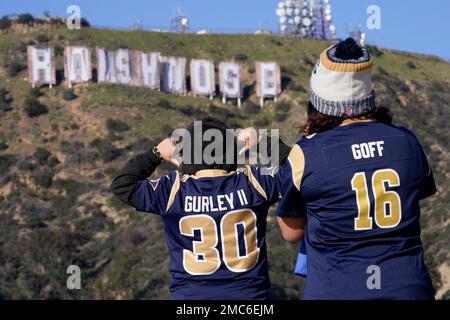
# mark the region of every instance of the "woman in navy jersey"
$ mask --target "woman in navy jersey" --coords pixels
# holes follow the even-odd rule
[[[307,122],[302,131],[302,137],[292,149],[288,159],[278,173],[282,198],[277,209],[278,221],[284,236],[289,241],[299,241],[303,236],[307,257],[307,272],[304,299],[433,299],[435,293],[423,259],[423,251],[420,235],[420,200],[434,194],[436,190],[431,169],[419,142],[411,131],[391,125],[392,119],[386,108],[376,108],[371,76],[373,61],[366,50],[359,47],[353,39],[348,39],[329,48],[321,54],[312,74]]]

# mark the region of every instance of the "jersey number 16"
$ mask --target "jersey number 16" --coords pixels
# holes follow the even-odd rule
[[[396,187],[400,186],[400,179],[398,173],[394,170],[390,169],[376,170],[371,178],[371,187],[374,199],[374,216],[376,225],[381,228],[391,228],[395,227],[400,223],[402,215],[400,196],[394,191],[387,191],[385,187],[385,182],[390,187]],[[351,181],[352,189],[356,194],[356,200],[358,208],[358,215],[354,222],[354,230],[368,230],[372,229],[372,218],[370,215],[370,204],[368,188],[365,172],[357,172],[353,177]],[[387,206],[390,208],[387,213]]]

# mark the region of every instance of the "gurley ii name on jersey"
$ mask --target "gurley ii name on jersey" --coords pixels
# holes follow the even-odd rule
[[[196,213],[201,212],[214,212],[234,210],[235,206],[235,201],[239,202],[241,206],[245,206],[248,202],[247,198],[243,189],[241,189],[225,194],[220,194],[212,196],[206,196],[186,195],[184,199],[184,211],[188,213],[188,212],[192,212]]]

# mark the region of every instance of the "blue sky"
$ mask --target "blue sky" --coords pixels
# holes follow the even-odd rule
[[[190,18],[192,28],[197,29],[204,28],[226,32],[249,32],[262,27],[277,30],[277,18],[274,11],[279,0],[227,0],[223,1],[211,0],[125,0],[121,1],[115,0],[0,0],[0,16],[7,14],[29,12],[36,16],[43,16],[44,10],[49,10],[52,15],[67,16],[66,9],[69,4],[77,4],[81,9],[82,16],[88,19],[93,25],[123,28],[127,28],[141,20],[145,27],[159,27],[168,28],[170,18],[175,7],[181,7],[186,15]],[[353,25],[361,25],[365,29],[367,17],[366,10],[369,5],[375,4],[381,7],[382,30],[367,30],[367,42],[387,48],[438,55],[450,60],[450,1],[446,0],[330,0],[333,11],[333,19],[338,31],[338,37],[347,37],[349,28]]]

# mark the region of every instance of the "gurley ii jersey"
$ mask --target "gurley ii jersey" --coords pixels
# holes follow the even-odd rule
[[[260,168],[246,167],[243,171],[229,173],[219,170],[201,170],[194,176],[182,175],[178,172],[173,172],[155,181],[142,181],[137,184],[136,206],[137,210],[157,213],[163,216],[165,234],[171,258],[169,269],[173,276],[170,288],[174,299],[260,299],[266,297],[269,284],[265,238],[266,218],[269,207],[278,197],[272,175],[260,175]]]
[[[431,171],[421,147],[415,136],[405,129],[376,122],[356,122],[349,125],[336,128],[299,141],[278,173],[284,187],[280,190],[283,197],[279,204],[277,214],[282,217],[294,217],[307,216],[305,235],[308,271],[304,295],[304,299],[433,299],[433,290],[429,276],[423,261],[423,251],[420,236],[420,215],[419,200],[436,192]]]
[[[172,276],[170,287],[173,299],[262,299],[267,298],[269,286],[265,237],[267,209],[279,198],[274,176],[262,171],[267,169],[248,166],[235,172],[230,173],[220,170],[200,170],[193,176],[183,175],[175,170],[157,180],[141,180],[136,183],[134,190],[124,197],[125,189],[129,190],[124,182],[124,176],[116,178],[113,187],[114,193],[129,203],[134,203],[136,210],[155,213],[163,217],[164,231],[170,255],[169,269]],[[140,175],[149,176],[149,172],[136,172],[134,179],[130,168],[143,168],[136,162],[148,163],[153,155],[147,153],[130,161],[123,171],[129,170],[125,178],[130,176],[130,183]]]

